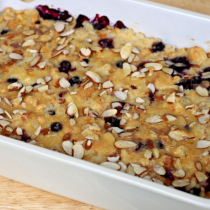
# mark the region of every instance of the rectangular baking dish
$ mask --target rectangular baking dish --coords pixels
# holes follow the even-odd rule
[[[0,136],[0,175],[47,191],[100,207],[105,209],[122,210],[132,210],[136,209],[149,210],[164,210],[168,209],[173,210],[177,209],[182,210],[210,209],[210,200],[198,197],[136,177],[106,168],[62,154],[2,136]],[[40,4],[46,4],[55,8],[63,8],[70,11],[72,15],[84,14],[90,17],[94,17],[96,13],[108,16],[113,23],[117,20],[121,20],[128,26],[138,31],[145,33],[147,37],[153,36],[162,38],[163,42],[180,47],[202,46],[206,51],[210,50],[208,43],[210,31],[210,16],[203,15],[175,8],[141,0],[137,1],[121,0],[67,0],[37,0],[30,3],[25,3],[18,0],[0,0],[0,11],[7,7],[11,7],[15,9],[22,9],[33,8]]]

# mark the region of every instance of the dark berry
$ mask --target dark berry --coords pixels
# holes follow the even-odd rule
[[[104,28],[108,25],[109,25],[109,19],[105,16],[101,16],[100,18],[99,14],[96,14],[96,15],[92,22],[93,24],[94,29],[99,30],[103,29]]]
[[[149,61],[144,61],[140,63],[138,67],[139,69],[146,68],[143,66],[147,63],[149,63]]]
[[[63,125],[62,127],[61,123],[57,122],[55,122],[51,124],[51,130],[54,132],[60,132],[58,131],[62,130]]]
[[[44,6],[40,5],[35,8],[38,10],[38,11],[40,15],[43,19],[58,20],[62,20],[64,21],[69,18],[72,16],[67,12],[69,11],[63,10],[65,11],[61,11],[54,9],[47,7],[49,6]]]
[[[116,64],[117,67],[122,69],[123,67],[123,65],[124,61],[118,61]]]
[[[190,193],[192,193],[194,195],[199,196],[201,191],[201,189],[200,188],[196,188],[196,187],[192,189],[191,188]]]
[[[71,85],[72,86],[75,84],[81,84],[82,82],[79,77],[80,76],[76,76],[72,77],[69,81],[69,82]]]
[[[155,143],[156,148],[160,149],[164,149],[164,145],[160,140],[156,140]]]
[[[83,27],[83,24],[82,23],[86,21],[89,21],[89,18],[85,16],[80,14],[77,18],[76,21],[75,29],[76,28]]]
[[[114,48],[113,41],[113,39],[102,39],[99,41],[99,45],[104,48],[109,48],[110,49]]]
[[[9,32],[9,30],[2,30],[1,33],[1,35],[3,35]]]
[[[196,86],[197,85],[202,83],[202,78],[197,76],[198,77],[195,77],[191,79],[185,80],[181,80],[179,83],[175,84],[180,86],[182,85],[184,89],[188,89],[190,90],[195,88]]]
[[[105,117],[104,119],[106,124],[107,122],[110,123],[111,126],[116,127],[120,127],[120,120],[118,118],[112,117]]]
[[[163,51],[165,47],[165,45],[161,42],[157,42],[159,43],[153,43],[151,51],[152,51],[152,53],[158,52],[159,51]]]
[[[62,61],[58,67],[59,71],[61,72],[68,73],[71,69],[71,63],[69,61],[65,60],[63,61]]]
[[[209,72],[210,71],[210,67],[208,67],[204,69],[203,72]]]
[[[89,63],[89,59],[83,59],[84,62]]]
[[[35,22],[35,24],[40,24],[42,22],[38,20],[38,21]]]
[[[166,173],[167,174],[163,175],[163,177],[168,178],[173,181],[174,179],[174,177],[172,173],[172,169],[168,168],[166,169]]]
[[[115,28],[123,29],[127,28],[122,21],[117,21],[114,25]]]
[[[18,79],[16,78],[10,78],[6,81],[9,83],[14,83],[18,81]]]
[[[190,126],[189,125],[185,125],[184,128],[186,130],[190,130]]]
[[[21,136],[21,140],[25,142],[27,142],[27,140],[31,140],[31,137],[27,134],[25,130],[23,130],[23,135]]]
[[[49,110],[48,113],[50,115],[55,115],[55,111],[53,110]]]
[[[155,100],[155,92],[154,94],[151,90],[149,93],[149,99],[151,103]]]
[[[138,144],[135,150],[136,151],[146,148],[145,149],[149,148],[143,143],[142,142],[138,143]]]

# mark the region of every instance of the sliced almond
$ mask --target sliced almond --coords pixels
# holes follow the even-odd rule
[[[155,158],[159,158],[160,153],[158,149],[156,148],[154,148],[153,151],[152,151]]]
[[[166,101],[170,104],[175,103],[176,97],[175,96],[175,92],[171,94],[170,94]]]
[[[39,86],[37,90],[40,92],[44,92],[48,90],[48,85],[41,85],[40,88]]]
[[[107,157],[107,160],[110,162],[117,162],[119,160],[120,156],[118,154],[117,156],[109,157]]]
[[[12,119],[11,115],[9,114],[10,113],[5,110],[5,114],[6,114],[8,118]]]
[[[108,117],[115,116],[117,114],[117,110],[115,109],[110,109],[108,110],[107,110],[102,113],[102,117],[105,117],[103,118]]]
[[[173,73],[173,69],[169,68],[163,68],[162,71],[170,75]]]
[[[198,118],[199,123],[202,124],[206,124],[208,121],[209,123],[210,117],[209,113],[208,115],[207,113],[206,115],[199,117]]]
[[[185,177],[186,174],[184,170],[183,169],[179,169],[179,170],[173,173],[173,175],[177,178],[181,178]]]
[[[85,56],[86,57],[90,57],[91,53],[91,50],[88,48],[81,48],[80,51],[81,55]]]
[[[140,52],[136,47],[132,46],[132,52],[136,54],[139,54]]]
[[[121,167],[120,171],[125,172],[126,172],[127,168],[127,166],[122,162],[118,162],[118,163]]]
[[[26,110],[16,109],[18,110],[13,110],[13,114],[18,114],[22,115],[28,112]]]
[[[148,159],[152,158],[152,151],[151,151],[147,149],[144,154],[144,158],[145,157]]]
[[[42,128],[41,125],[35,130],[34,135],[36,135],[36,136],[40,134],[41,128]]]
[[[137,164],[131,163],[129,164],[133,167],[135,174],[139,175],[145,172],[146,171],[148,170],[146,168],[139,165]]]
[[[10,101],[5,97],[4,98],[5,103],[11,107],[12,107],[12,105]]]
[[[22,128],[18,127],[15,129],[15,131],[16,135],[20,136],[24,134],[23,133]]]
[[[25,41],[22,45],[22,47],[33,46],[35,45],[35,41],[33,39],[29,39]]]
[[[124,100],[123,101],[127,99],[127,94],[125,92],[119,91],[115,91],[114,93],[116,97],[120,99],[120,100]]]
[[[169,135],[170,138],[177,141],[182,141],[182,140],[194,138],[194,135],[189,133],[188,132],[184,130],[174,129],[175,130],[171,130],[168,135]]]
[[[45,82],[47,82],[51,81],[52,77],[51,76],[47,76],[43,79],[45,79]]]
[[[137,56],[135,56],[133,61],[135,62],[140,60],[139,56],[135,55]]]
[[[202,183],[200,182],[204,182],[208,179],[208,175],[207,177],[206,174],[203,172],[197,171],[195,173],[196,178],[198,181],[198,182]]]
[[[158,71],[162,70],[163,66],[161,64],[157,63],[146,63],[144,66],[149,69],[153,70]]]
[[[123,138],[129,137],[133,135],[133,133],[131,132],[124,132],[126,133],[121,133],[119,136]]]
[[[63,141],[62,144],[62,146],[64,150],[68,155],[72,156],[73,143],[71,141],[67,140],[68,141]]]
[[[114,146],[120,149],[124,149],[133,148],[137,146],[137,143],[131,141],[123,140],[118,140],[120,141],[116,141],[114,145],[116,145]]]
[[[25,92],[27,93],[31,92],[33,90],[33,86],[26,86],[25,89],[26,87]]]
[[[66,112],[68,116],[72,117],[75,116],[76,116],[77,119],[78,117],[78,110],[76,106],[72,101],[68,106],[67,112]]]
[[[131,64],[130,63],[131,69],[132,73],[133,72],[137,71],[137,67],[135,65]]]
[[[157,174],[161,175],[165,175],[166,174],[166,170],[161,166],[157,165],[153,165],[153,169]]]
[[[38,41],[45,42],[46,42],[50,41],[52,37],[50,35],[45,34],[41,35],[38,39]]]
[[[162,122],[163,120],[157,115],[153,116],[151,116],[146,118],[145,121],[145,122],[153,124]]]
[[[176,180],[172,182],[172,185],[175,187],[184,187],[190,184],[188,181],[180,180]]]
[[[131,53],[128,59],[128,63],[130,63],[134,60],[135,54]]]
[[[201,163],[202,162],[199,161],[195,162],[195,166],[198,171],[202,171],[203,168]]]
[[[70,30],[64,32],[60,34],[60,37],[63,37],[68,36],[74,33],[75,30],[74,29],[70,29]]]
[[[19,97],[12,99],[12,101],[11,101],[14,106],[18,106],[22,101],[22,97]]]
[[[43,56],[39,55],[37,56],[30,62],[30,66],[33,67],[43,58],[41,57]]]
[[[24,85],[20,84],[22,83],[17,82],[13,83],[9,85],[8,85],[7,89],[12,90],[18,90]]]
[[[155,88],[154,84],[150,83],[146,86],[152,91],[150,92],[155,93]]]
[[[111,104],[111,108],[114,109],[118,107],[122,108],[123,107],[122,103],[118,102],[112,102]]]
[[[90,88],[93,84],[93,82],[91,82],[87,83],[84,87],[84,90]]]
[[[62,32],[65,28],[65,23],[60,21],[58,22],[56,22],[54,27],[55,29],[58,33]]]
[[[84,137],[87,139],[94,140],[98,140],[99,139],[98,135],[94,134],[90,135]]]
[[[177,118],[172,115],[166,115],[165,117],[167,121],[171,122],[177,120]]]
[[[83,61],[79,63],[81,64],[81,66],[85,67],[83,68],[88,67],[88,63],[84,61]]]
[[[99,165],[115,170],[120,170],[121,166],[119,164],[112,162],[103,162]]]
[[[205,97],[209,95],[209,92],[208,91],[205,87],[201,86],[197,86],[196,88],[196,92],[201,96]]]
[[[124,130],[118,127],[111,127],[107,129],[110,131],[114,131],[114,132],[119,134],[120,133],[124,132]]]
[[[70,86],[70,84],[68,80],[66,80],[63,76],[59,81],[59,83],[60,87],[65,88],[71,87]]]
[[[123,75],[126,76],[130,75],[132,69],[131,68],[130,64],[129,64],[126,62],[124,62],[123,65]]]
[[[73,17],[72,16],[66,19],[66,21],[70,23],[71,21],[72,23]]]
[[[96,73],[91,71],[87,71],[86,74],[93,82],[97,83],[101,83],[101,77]]]
[[[35,35],[35,31],[33,30],[29,30],[27,31],[23,31],[23,34],[29,36],[33,35],[34,33]]]
[[[105,82],[104,82],[102,86],[104,89],[112,88],[114,86],[112,82],[110,80]]]
[[[17,53],[10,53],[9,56],[11,59],[19,60],[23,59],[23,56]]]
[[[206,148],[210,147],[210,141],[208,140],[199,140],[197,143],[197,148],[205,149]]]
[[[73,155],[75,158],[82,159],[84,155],[84,150],[83,146],[79,143],[75,143],[77,144],[73,145],[72,150],[73,148]]]
[[[11,123],[6,120],[0,120],[0,126],[1,128],[5,128],[6,126],[11,125],[9,124]]]
[[[4,112],[4,111],[1,107],[0,109],[0,114],[3,114]]]
[[[128,58],[130,55],[132,51],[132,44],[130,43],[128,43],[124,45],[121,49],[120,54],[121,56],[124,60]]]
[[[137,97],[135,101],[137,102],[135,103],[144,103],[146,101],[140,97]]]
[[[202,79],[206,79],[210,78],[210,72],[206,72],[202,73]]]

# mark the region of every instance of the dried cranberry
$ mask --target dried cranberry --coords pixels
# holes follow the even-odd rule
[[[7,82],[10,83],[14,83],[18,81],[18,79],[16,78],[11,78],[7,79]]]
[[[158,52],[159,51],[163,51],[165,47],[165,45],[161,42],[157,42],[159,43],[153,43],[151,51],[152,51],[152,53]]]
[[[63,10],[65,11],[61,11],[54,9],[50,8],[47,6],[40,5],[35,8],[38,10],[38,11],[40,15],[43,19],[61,20],[65,21],[67,19],[71,17],[71,15],[67,12],[69,11]]]
[[[122,21],[117,21],[114,25],[115,29],[116,28],[122,29],[127,28]]]
[[[25,130],[23,130],[23,135],[21,136],[21,140],[25,142],[27,142],[27,140],[31,140],[31,137],[27,134]]]
[[[110,23],[108,18],[106,17],[108,16],[101,16],[100,18],[99,14],[96,14],[96,15],[92,22],[93,24],[94,29],[99,30],[103,29],[104,28],[108,25],[110,24],[108,23]]]
[[[59,71],[61,72],[68,73],[69,70],[70,72],[71,68],[71,63],[69,61],[65,60],[63,61],[62,61],[58,67]]]
[[[111,126],[116,127],[120,127],[120,120],[118,118],[112,117],[105,117],[104,119],[106,124],[107,122],[111,124]]]
[[[104,48],[109,48],[110,49],[114,48],[113,43],[113,39],[102,39],[99,41],[99,45]]]
[[[69,81],[69,82],[71,85],[72,86],[75,84],[81,84],[82,82],[78,76],[76,76],[72,77]]]
[[[1,35],[3,35],[9,32],[9,30],[4,30],[4,28],[1,32]]]
[[[123,67],[123,65],[124,61],[118,61],[116,64],[117,67],[122,69]]]
[[[156,140],[155,143],[156,148],[160,149],[164,149],[164,145],[160,140]]]
[[[149,93],[149,99],[151,103],[155,100],[155,92],[154,94],[151,90]]]
[[[89,18],[85,16],[80,14],[77,18],[76,21],[75,29],[76,28],[83,27],[83,24],[82,23],[86,21],[89,21]]]
[[[55,122],[51,124],[51,130],[54,132],[60,132],[58,131],[62,130],[63,127],[61,123],[57,122]]]
[[[210,67],[208,67],[204,69],[203,72],[210,72]]]
[[[146,148],[147,149],[148,148],[144,143],[140,142],[140,144],[139,142],[135,150],[136,151]]]
[[[146,144],[149,149],[153,149],[154,147],[153,141],[150,139],[148,139],[146,143]]]
[[[49,110],[48,113],[50,115],[55,115],[55,111],[53,110]]]

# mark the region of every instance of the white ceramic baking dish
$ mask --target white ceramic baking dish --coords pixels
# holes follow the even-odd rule
[[[6,137],[0,136],[0,175],[54,193],[93,205],[106,209],[121,210],[132,210],[136,209],[149,210],[155,209],[158,210],[183,210],[210,209],[210,200],[198,197],[136,177],[106,168],[62,154],[15,140]],[[208,16],[145,1],[113,0],[58,0],[37,0],[31,3],[26,3],[16,0],[0,0],[0,11],[9,6],[15,9],[21,9],[32,8],[39,4],[44,4],[69,10],[73,15],[84,14],[90,17],[94,17],[96,13],[103,15],[107,15],[111,21],[122,20],[126,25],[144,33],[148,36],[161,37],[164,42],[181,47],[202,46],[207,52],[209,47],[205,42],[209,41],[210,27],[210,17]]]

